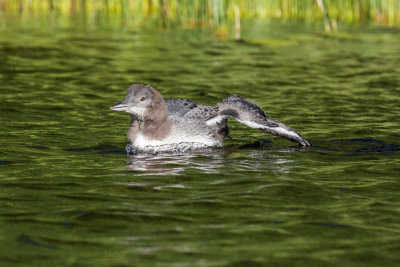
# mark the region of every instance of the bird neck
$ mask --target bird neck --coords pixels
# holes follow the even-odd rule
[[[139,130],[143,135],[152,140],[160,140],[164,138],[169,135],[172,126],[172,122],[168,118],[168,109],[164,100],[162,98],[147,110],[143,117],[143,120],[139,122]]]

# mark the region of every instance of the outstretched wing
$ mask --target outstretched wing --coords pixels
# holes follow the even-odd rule
[[[252,121],[244,121],[236,118],[236,120],[243,124],[252,128],[258,129],[266,133],[276,136],[282,137],[291,141],[299,143],[301,146],[305,147],[309,147],[310,143],[305,139],[296,131],[292,128],[285,124],[276,120],[268,119],[265,122],[259,123]]]
[[[210,126],[223,122],[227,117],[231,117],[235,119],[239,122],[249,127],[257,129],[269,134],[282,137],[294,142],[298,143],[302,146],[306,147],[310,146],[310,143],[291,127],[281,122],[267,118],[263,110],[258,105],[243,98],[237,95],[231,95],[221,101],[217,106],[218,110],[218,114],[205,122]]]

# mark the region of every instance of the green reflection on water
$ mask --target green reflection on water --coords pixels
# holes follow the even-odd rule
[[[150,25],[146,30],[133,32],[120,28],[105,27],[93,28],[61,21],[59,25],[50,25],[46,28],[37,27],[40,23],[18,24],[0,31],[0,105],[2,148],[0,152],[1,213],[0,262],[9,265],[139,265],[148,266],[183,265],[187,266],[298,265],[395,265],[398,260],[399,234],[399,141],[399,34],[397,30],[367,29],[354,33],[326,35],[293,25],[281,26],[259,22],[246,24],[242,41],[215,41],[202,31],[164,31]],[[187,97],[204,104],[214,104],[229,94],[237,93],[260,104],[271,117],[290,124],[315,145],[306,151],[289,142],[248,129],[232,120],[232,140],[228,140],[224,149],[180,155],[126,156],[124,150],[129,119],[126,115],[109,111],[107,107],[121,100],[127,87],[134,82],[149,82],[166,97]],[[259,139],[272,140],[255,147],[248,146]]]

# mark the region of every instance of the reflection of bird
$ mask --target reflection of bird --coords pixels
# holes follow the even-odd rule
[[[127,111],[131,116],[131,121],[128,133],[128,138],[131,144],[127,149],[129,153],[136,150],[149,152],[174,151],[183,151],[194,148],[213,147],[221,147],[223,143],[223,138],[227,136],[229,132],[227,117],[231,117],[243,124],[270,134],[282,137],[298,143],[304,147],[310,146],[309,142],[292,128],[280,122],[267,118],[263,110],[256,104],[236,95],[228,96],[215,106],[207,106],[199,105],[195,102],[187,99],[176,98],[164,100],[161,94],[149,85],[135,84],[129,87],[124,100],[109,109],[119,111]]]

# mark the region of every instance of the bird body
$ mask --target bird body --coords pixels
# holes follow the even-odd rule
[[[243,124],[270,134],[282,137],[298,143],[304,147],[310,146],[309,142],[292,128],[278,121],[267,118],[263,110],[256,104],[237,95],[228,96],[215,106],[209,106],[199,105],[191,100],[180,98],[164,99],[159,92],[149,85],[135,84],[129,87],[125,99],[121,102],[111,107],[112,110],[128,112],[131,116],[131,121],[128,133],[128,139],[130,143],[127,147],[128,152],[138,151],[151,152],[164,152],[185,151],[198,148],[213,147],[222,147],[224,137],[228,136],[229,132],[227,117],[231,117]]]

